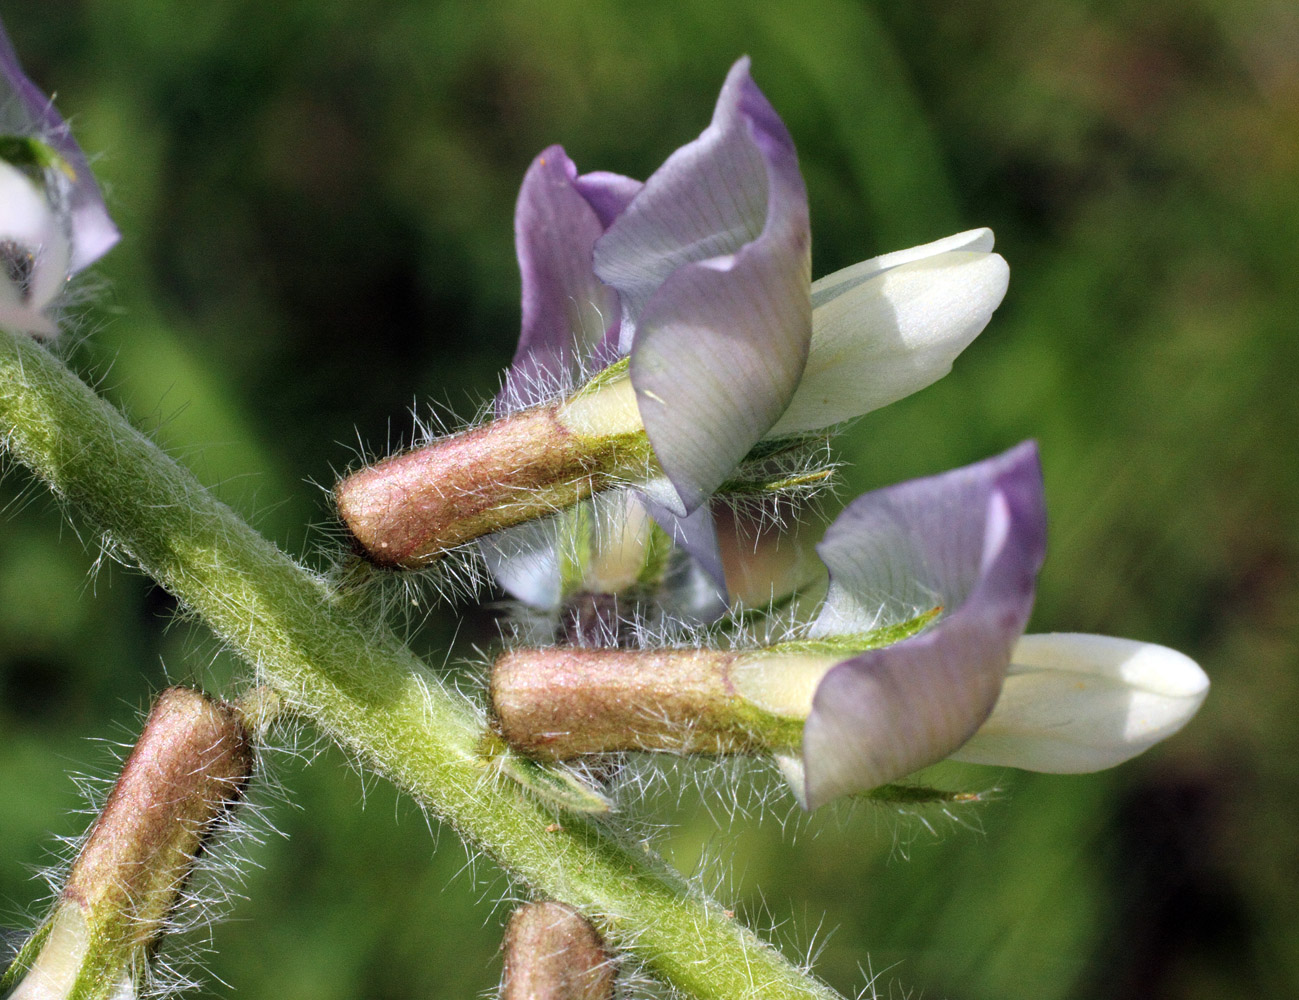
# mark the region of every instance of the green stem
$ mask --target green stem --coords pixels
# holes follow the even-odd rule
[[[259,680],[276,690],[291,709],[305,715],[539,893],[570,904],[591,918],[613,944],[632,953],[671,985],[699,998],[833,998],[835,993],[799,970],[724,912],[720,905],[692,890],[674,870],[599,821],[566,814],[559,829],[552,811],[530,798],[477,752],[484,722],[474,707],[442,685],[390,631],[332,603],[326,583],[261,537],[52,356],[27,338],[0,331],[0,427],[7,450],[44,480],[75,514],[105,534],[113,545],[183,602],[257,669]]]

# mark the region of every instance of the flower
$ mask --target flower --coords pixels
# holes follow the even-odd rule
[[[1008,270],[986,228],[869,260],[811,283],[807,259],[809,236],[806,197],[789,135],[749,76],[747,59],[731,69],[708,131],[675,153],[646,183],[602,171],[581,175],[559,145],[546,149],[527,171],[516,208],[515,227],[523,290],[521,335],[499,409],[536,405],[554,386],[624,355],[629,361],[616,407],[624,424],[644,427],[660,476],[637,484],[654,515],[724,591],[721,562],[705,502],[760,440],[816,432],[902,398],[946,374],[957,354],[983,329],[1005,292]],[[553,529],[521,527],[495,534],[481,546],[494,575],[513,595],[535,606],[554,606],[561,588]]]
[[[784,757],[781,765],[803,804],[811,808],[836,797],[877,787],[949,756],[973,736],[995,705],[1015,646],[1029,619],[1046,540],[1043,486],[1036,446],[1029,441],[999,456],[961,469],[873,491],[852,502],[828,529],[817,550],[831,577],[826,600],[805,634],[808,640],[754,659],[735,680],[744,697],[778,715],[804,717],[800,755]],[[933,623],[899,642],[854,653],[853,644],[883,628],[914,630],[932,617]]]
[[[1056,773],[1080,773],[1117,766],[1178,731],[1193,716],[1208,693],[1209,679],[1192,659],[1165,647],[1107,636],[1066,634],[1020,636],[1032,606],[1034,579],[1044,554],[1044,509],[1035,448],[1027,443],[989,462],[865,495],[844,509],[817,549],[831,576],[830,591],[809,631],[813,641],[776,645],[773,654],[731,669],[738,689],[751,700],[780,714],[806,718],[799,755],[782,755],[781,766],[799,798],[809,808],[843,793],[872,789],[943,758]],[[816,648],[816,638],[849,646],[900,626],[921,631],[898,642],[849,657]],[[941,607],[943,611],[928,629],[924,619]]]
[[[116,243],[120,235],[109,216],[87,160],[52,104],[24,74],[4,28],[0,23],[0,324],[40,336],[55,335],[57,328],[47,313],[69,278],[94,262]]]
[[[527,172],[516,211],[516,240],[523,282],[523,328],[507,385],[537,385],[538,373],[567,374],[625,355],[641,423],[667,480],[643,487],[653,498],[680,516],[699,508],[760,440],[824,429],[909,395],[947,373],[955,356],[982,330],[1005,293],[1009,268],[992,250],[993,234],[984,228],[866,261],[811,283],[806,195],[789,134],[750,77],[747,58],[732,66],[708,130],[672,155],[645,184],[609,173],[580,174],[560,146],[543,151]]]
[[[1024,634],[1045,552],[1045,508],[1036,446],[1028,441],[997,457],[954,471],[877,490],[853,501],[829,527],[816,550],[829,576],[829,586],[811,621],[774,638],[724,648],[570,649],[511,650],[496,661],[490,687],[498,730],[523,753],[554,760],[614,750],[774,754],[801,804],[810,809],[843,795],[869,791],[946,758],[1053,772],[1085,772],[1119,764],[1180,729],[1203,702],[1209,683],[1198,666],[1181,654],[1158,646],[1103,636]],[[775,560],[778,575],[798,561]]]
[[[993,712],[972,739],[951,756],[957,760],[1056,773],[1084,773],[1116,766],[1179,731],[1198,710],[1208,693],[1209,681],[1203,670],[1184,654],[1162,646],[1109,636],[1060,633],[1024,636],[1016,646],[1002,691]]]
[[[499,731],[524,752],[554,758],[613,749],[667,749],[710,752],[776,752],[801,802],[809,808],[844,794],[875,788],[950,755],[973,736],[997,700],[1015,646],[1027,623],[1046,543],[1042,479],[1035,445],[1027,442],[1002,455],[962,469],[870,492],[850,504],[831,525],[816,550],[829,571],[829,589],[815,619],[787,640],[755,648],[612,650],[514,650],[496,661],[490,690]]]
[[[761,441],[827,428],[905,395],[937,379],[987,322],[1005,292],[1008,271],[984,229],[865,262],[812,284],[807,199],[790,134],[749,75],[747,58],[731,68],[707,130],[674,153],[645,183],[610,173],[579,174],[560,146],[549,147],[533,162],[521,190],[514,223],[524,291],[521,339],[492,423],[424,446],[353,473],[334,487],[339,512],[365,555],[380,565],[416,567],[467,541],[546,516],[605,490],[631,485],[656,505],[660,520],[693,516]],[[554,403],[555,393],[598,369],[576,392]],[[716,564],[715,545],[693,555]],[[681,534],[708,539],[706,524]]]

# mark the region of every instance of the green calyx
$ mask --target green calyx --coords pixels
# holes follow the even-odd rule
[[[906,620],[861,633],[851,633],[814,638],[789,640],[766,647],[763,652],[777,654],[828,655],[841,655],[846,658],[875,649],[889,646],[918,634],[941,614],[943,608],[935,607]]]

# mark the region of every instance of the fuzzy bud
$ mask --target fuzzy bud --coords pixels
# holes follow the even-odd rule
[[[653,458],[627,377],[601,383],[600,376],[564,403],[528,409],[381,461],[341,480],[333,489],[337,508],[363,554],[376,565],[412,569],[429,563],[451,549],[482,536],[554,513],[624,481],[646,479]]]
[[[211,827],[241,795],[253,769],[254,757],[250,739],[235,708],[184,688],[170,688],[160,695],[103,809],[88,834],[52,916],[23,951],[39,953],[19,955],[15,968],[31,963],[28,972],[9,1000],[40,1000],[69,997],[112,998],[133,995],[133,981],[158,940]]]
[[[504,971],[500,1000],[608,1000],[612,999],[615,974],[612,958],[595,928],[575,910],[556,901],[523,905],[513,913],[506,930],[504,945]]]

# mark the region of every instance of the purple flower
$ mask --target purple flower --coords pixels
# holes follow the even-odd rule
[[[645,485],[646,492],[680,516],[697,509],[760,440],[823,429],[894,401],[942,377],[957,354],[982,330],[1004,294],[1009,272],[986,228],[865,261],[812,283],[808,263],[810,241],[806,197],[789,134],[749,77],[747,59],[732,67],[710,126],[698,139],[677,151],[645,184],[609,173],[579,174],[560,146],[550,147],[535,160],[524,180],[516,212],[516,241],[523,281],[523,327],[505,394],[510,408],[534,403],[560,383],[627,356],[636,409],[666,480]]]
[[[6,33],[0,23],[0,259],[0,323],[39,335],[53,335],[58,330],[46,313],[69,278],[95,261],[116,243],[120,235],[109,216],[87,160],[73,138],[66,122],[23,72]]]
[[[637,485],[656,517],[722,587],[721,562],[705,501],[763,438],[799,435],[851,419],[921,388],[948,371],[954,357],[981,331],[1006,290],[1007,266],[992,250],[991,231],[979,230],[864,262],[811,284],[806,196],[789,133],[751,80],[746,58],[732,67],[708,130],[672,155],[645,184],[609,173],[580,174],[560,146],[550,147],[536,159],[525,177],[516,212],[516,240],[523,282],[523,326],[500,408],[528,406],[622,357],[627,358],[627,393],[616,397],[622,429],[644,430],[663,476]],[[560,591],[552,527],[519,527],[492,537],[482,545],[494,574],[509,591],[532,604],[551,607]]]
[[[1055,772],[1097,770],[1120,763],[1177,731],[1197,711],[1209,688],[1204,672],[1185,656],[1161,647],[1111,637],[1063,634],[1024,636],[1045,551],[1046,531],[1043,486],[1036,446],[1030,442],[967,468],[878,490],[857,499],[834,521],[817,549],[830,581],[810,623],[787,630],[776,638],[728,646],[597,649],[568,646],[511,650],[496,661],[491,682],[493,712],[502,733],[521,751],[550,761],[619,750],[773,754],[805,808],[886,785],[945,758]]]
[[[609,173],[580,174],[558,145],[541,153],[525,177],[516,213],[516,239],[523,281],[523,328],[509,382],[515,401],[533,402],[529,388],[542,375],[572,374],[626,355],[639,418],[666,479],[645,487],[654,500],[681,517],[697,509],[779,419],[798,387],[811,337],[810,236],[806,194],[790,134],[749,75],[747,58],[734,64],[720,93],[711,125],[695,140],[675,152],[644,184]]]
[[[525,752],[556,761],[587,753],[632,749],[686,752],[775,754],[801,803],[809,809],[841,796],[882,786],[954,754],[971,739],[992,712],[1031,611],[1046,535],[1043,487],[1036,447],[1031,441],[976,465],[875,491],[852,502],[829,528],[817,550],[829,573],[829,588],[812,623],[762,645],[597,650],[560,647],[512,650],[496,661],[491,682],[493,711],[503,735]]]
[[[1046,540],[1043,488],[1036,447],[1030,442],[976,465],[867,493],[848,506],[827,532],[817,551],[830,572],[830,590],[804,641],[774,646],[745,664],[734,680],[745,699],[779,716],[805,717],[800,756],[781,761],[801,801],[810,809],[836,797],[877,787],[951,755],[974,735],[996,704],[1014,649],[1028,621]],[[936,613],[938,620],[916,634],[880,648],[870,648],[895,628],[910,631]]]
[[[505,409],[534,403],[560,383],[627,356],[637,423],[643,427],[666,478],[642,486],[646,504],[720,587],[720,562],[705,501],[777,420],[797,388],[811,335],[810,239],[806,195],[789,133],[750,77],[748,59],[735,63],[721,91],[711,125],[697,139],[678,150],[644,184],[609,172],[580,175],[561,147],[552,146],[535,159],[523,182],[516,210],[516,243],[523,283],[521,336],[502,400]],[[560,599],[562,559],[554,525],[523,526],[483,543],[490,568],[506,588],[533,605],[552,606]],[[619,501],[616,510],[637,509]]]

